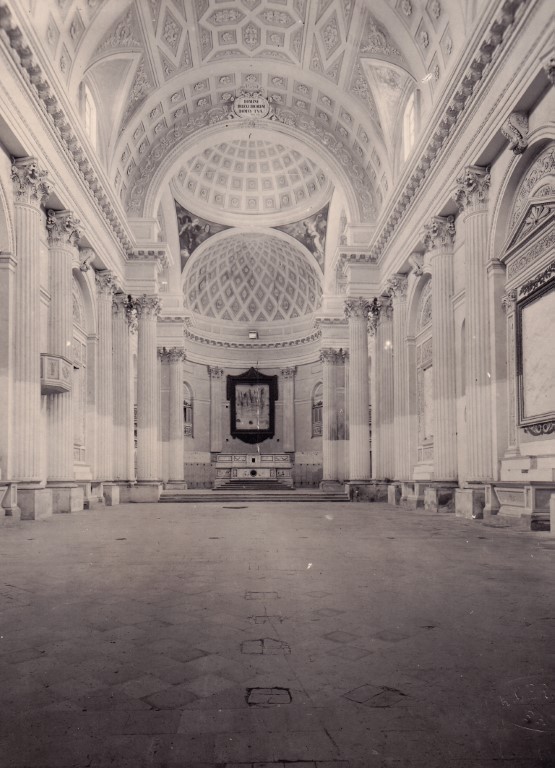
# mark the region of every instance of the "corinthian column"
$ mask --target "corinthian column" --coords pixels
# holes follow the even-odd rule
[[[97,311],[98,319],[98,337],[97,420],[97,454],[96,471],[97,479],[103,481],[113,480],[113,361],[112,306],[113,296],[116,290],[115,278],[110,271],[96,272],[95,278],[97,289],[98,307]]]
[[[486,270],[486,259],[488,240],[488,193],[490,182],[489,169],[471,165],[457,181],[456,201],[461,209],[465,230],[466,294],[466,327],[467,349],[466,372],[467,460],[467,476],[470,483],[484,483],[493,479],[492,454],[492,430],[490,392],[489,323],[488,288]]]
[[[15,273],[14,290],[13,383],[14,387],[13,416],[12,480],[18,482],[18,500],[22,519],[33,519],[50,514],[52,510],[51,493],[43,489],[45,477],[41,467],[41,441],[37,434],[40,423],[40,399],[41,395],[40,374],[40,245],[41,205],[49,194],[50,186],[46,180],[47,172],[39,170],[35,158],[22,158],[14,161],[11,174],[14,185],[14,213],[17,268]]]
[[[73,320],[72,311],[72,263],[80,236],[79,223],[69,211],[48,212],[46,224],[49,244],[50,290],[51,297],[48,332],[48,353],[59,359],[62,370],[67,370],[67,383],[70,388],[73,371],[72,364]],[[47,477],[53,493],[53,511],[58,512],[76,511],[83,508],[83,490],[73,483],[73,419],[72,394],[70,390],[47,395],[48,441],[47,464]]]
[[[221,452],[223,443],[223,428],[221,407],[222,409],[223,394],[224,370],[216,366],[208,366],[208,372],[210,380],[210,448],[211,452]]]
[[[158,437],[159,405],[159,378],[157,352],[157,319],[161,309],[160,300],[155,296],[144,295],[135,300],[134,304],[138,319],[137,391],[137,480],[145,482],[159,481],[159,441]]]
[[[281,374],[283,378],[283,448],[284,452],[293,452],[295,449],[295,418],[294,395],[294,386],[296,366],[281,369]]]
[[[349,389],[349,479],[353,481],[369,481],[370,474],[369,423],[368,425],[369,409],[368,341],[367,328],[370,303],[367,299],[361,297],[345,299],[345,315],[349,322],[349,354],[350,358]]]
[[[394,433],[395,439],[394,452],[395,480],[409,480],[411,470],[410,463],[408,415],[408,358],[406,337],[407,333],[407,293],[408,277],[403,274],[395,274],[389,281],[393,310],[393,354],[394,376]]]
[[[184,436],[183,387],[183,362],[186,358],[184,348],[174,347],[167,351],[167,361],[169,365],[169,463],[169,483],[182,485],[184,481],[184,448],[183,444]]]
[[[447,217],[435,217],[425,226],[424,243],[430,254],[433,281],[432,296],[432,327],[433,361],[432,371],[434,406],[434,481],[454,481],[457,477],[456,408],[456,387],[455,376],[456,368],[454,320],[452,303],[453,287],[453,250],[455,234],[454,216]]]
[[[113,479],[120,481],[133,481],[135,473],[134,468],[133,409],[130,346],[130,326],[134,321],[132,307],[128,298],[122,294],[117,294],[113,296],[112,307],[112,339],[113,343],[112,354],[113,390]]]

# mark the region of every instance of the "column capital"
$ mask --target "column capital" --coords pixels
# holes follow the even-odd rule
[[[281,370],[281,375],[286,379],[293,379],[296,373],[296,366],[291,366],[293,367],[289,367],[283,368]]]
[[[452,250],[455,238],[456,231],[454,215],[445,217],[441,216],[432,217],[429,223],[425,224],[423,238],[425,246],[427,251],[435,251],[435,252]]]
[[[113,273],[108,270],[95,272],[95,280],[98,294],[102,296],[108,297],[114,294],[117,290],[116,279]]]
[[[209,378],[214,379],[222,379],[224,375],[224,371],[222,368],[215,366],[207,366]]]
[[[517,291],[514,289],[510,290],[502,297],[501,302],[504,312],[507,314],[513,313],[516,307],[517,295]]]
[[[338,349],[330,348],[324,348],[320,350],[320,360],[322,363],[326,363],[334,365],[340,365],[345,363],[345,361],[348,357],[348,353],[343,350],[342,348]]]
[[[367,320],[371,305],[370,301],[363,297],[358,297],[356,298],[349,298],[345,300],[344,310],[345,316],[348,319],[354,318]]]
[[[390,296],[381,296],[376,299],[376,308],[375,312],[377,325],[378,324],[385,319],[391,319],[393,312],[392,302]]]
[[[462,211],[467,210],[476,210],[487,205],[489,188],[491,179],[489,167],[473,166],[468,166],[460,177],[457,178],[457,186],[454,197],[457,204]]]
[[[169,348],[163,347],[158,349],[158,355],[162,361],[172,364],[180,363],[186,359],[186,355],[184,349],[181,347],[173,347]]]
[[[34,204],[38,208],[46,199],[51,189],[51,185],[46,179],[48,175],[48,171],[40,170],[36,158],[30,157],[14,159],[11,170],[11,176],[14,186],[15,202],[23,204]]]
[[[397,301],[402,302],[406,301],[408,286],[408,278],[407,274],[397,273],[388,278],[388,286],[392,296]]]
[[[134,308],[138,317],[158,317],[161,311],[161,304],[160,299],[156,296],[143,294],[134,300]]]
[[[48,235],[48,242],[50,247],[59,247],[68,246],[77,247],[81,234],[79,227],[80,221],[76,219],[71,211],[65,210],[60,211],[48,210],[46,221],[46,227]]]

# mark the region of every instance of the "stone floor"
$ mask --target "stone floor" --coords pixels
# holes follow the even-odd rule
[[[2,520],[0,526],[0,768],[349,768],[470,768],[555,766],[555,536],[549,533],[519,533],[449,516],[404,511],[379,504],[288,504],[129,505],[62,516],[34,523]]]

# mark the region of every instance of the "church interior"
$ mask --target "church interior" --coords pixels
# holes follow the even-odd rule
[[[0,585],[0,700],[9,715],[0,728],[0,767],[28,768],[129,766],[199,768],[331,768],[553,766],[555,762],[555,688],[551,610],[555,519],[555,21],[548,0],[0,0],[0,544],[6,577]],[[458,718],[448,690],[460,685],[465,710],[479,690],[478,712]],[[436,709],[416,705],[418,684],[434,691]],[[398,672],[408,662],[432,677]],[[412,619],[430,644],[413,640]],[[450,632],[436,641],[442,620]]]

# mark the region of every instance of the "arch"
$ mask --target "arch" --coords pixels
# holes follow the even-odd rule
[[[543,160],[552,151],[555,158],[555,129],[551,126],[545,126],[529,136],[529,145],[525,153],[512,157],[510,161],[493,210],[493,219],[492,236],[490,240],[490,258],[497,259],[502,259],[509,239],[512,234],[522,206],[517,206],[518,196],[523,195],[527,180],[533,185],[533,178],[536,174],[536,166],[539,171]],[[555,166],[550,171],[543,169],[551,175],[555,175]],[[533,186],[528,191],[533,192]]]
[[[299,115],[292,110],[286,110],[292,117],[291,122],[270,121],[257,123],[256,128],[250,128],[243,123],[236,126],[232,122],[208,125],[192,118],[171,130],[167,135],[169,140],[161,140],[151,148],[130,184],[127,205],[128,215],[154,218],[165,186],[169,181],[180,158],[192,150],[196,152],[218,140],[222,127],[226,127],[226,141],[245,137],[245,131],[257,138],[288,136],[289,142],[299,142],[303,152],[326,172],[332,178],[338,181],[344,191],[350,223],[368,223],[375,220],[376,210],[373,195],[367,190],[374,189],[366,172],[358,163],[347,148],[332,133],[322,130],[307,115]],[[312,131],[312,135],[305,133],[305,129]],[[198,135],[202,130],[202,137],[199,141]]]

